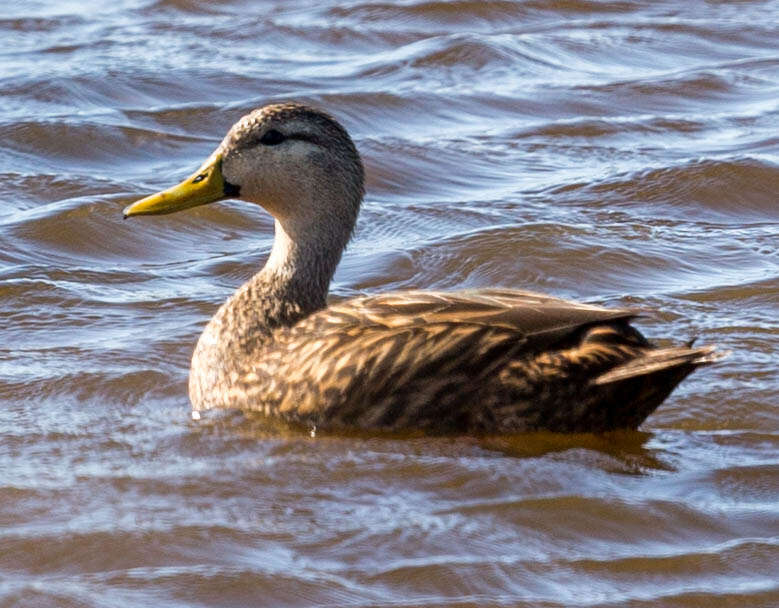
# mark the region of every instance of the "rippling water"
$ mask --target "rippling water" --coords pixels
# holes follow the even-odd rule
[[[114,3],[52,2],[11,3],[0,18],[0,320],[0,606],[608,606],[779,606],[779,432],[778,428],[779,266],[779,5],[776,1],[704,2],[557,1],[227,2],[120,0]],[[190,420],[186,386],[189,356],[199,331],[221,301],[261,265],[271,246],[272,222],[258,209],[233,201],[151,221],[121,221],[123,205],[190,174],[241,114],[269,100],[305,100],[333,112],[351,131],[368,167],[368,195],[356,235],[335,278],[334,297],[406,287],[450,288],[507,285],[649,312],[639,325],[650,336],[681,341],[694,337],[733,350],[729,360],[693,374],[637,432],[600,436],[535,435],[495,440],[277,436],[239,415],[198,423]]]

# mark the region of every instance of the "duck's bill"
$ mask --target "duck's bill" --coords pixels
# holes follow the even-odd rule
[[[225,181],[221,168],[222,162],[221,155],[214,155],[194,174],[179,184],[168,189],[146,197],[126,207],[123,212],[125,218],[140,215],[155,215],[168,214],[202,205],[237,196],[237,188]]]

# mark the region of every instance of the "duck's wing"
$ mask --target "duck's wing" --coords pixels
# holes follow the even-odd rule
[[[449,292],[437,291],[399,291],[351,299],[333,305],[314,316],[325,315],[323,319],[311,318],[314,322],[327,320],[336,324],[398,328],[443,324],[467,327],[489,327],[508,331],[523,339],[527,349],[542,349],[562,341],[585,328],[600,323],[626,322],[638,315],[636,311],[625,309],[608,309],[600,306],[571,301],[528,291],[492,288]]]

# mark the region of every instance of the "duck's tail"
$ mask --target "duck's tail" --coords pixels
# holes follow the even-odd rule
[[[623,428],[635,428],[659,406],[681,381],[699,366],[713,363],[727,356],[728,352],[716,350],[713,346],[692,347],[683,346],[648,350],[643,354],[600,375],[591,380],[591,386],[603,394],[605,402],[613,406],[622,403],[620,417]],[[626,403],[631,403],[628,411],[623,410]]]
[[[591,381],[593,385],[605,385],[642,376],[648,376],[672,370],[686,371],[679,381],[698,366],[713,363],[727,356],[729,352],[716,350],[715,346],[704,346],[695,348],[685,346],[648,350],[641,356],[614,368],[598,376]]]

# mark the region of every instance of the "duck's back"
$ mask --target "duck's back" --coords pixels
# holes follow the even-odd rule
[[[289,328],[279,328],[262,348],[236,363],[226,394],[210,402],[222,402],[223,406],[257,410],[284,419],[328,429],[410,430],[435,433],[456,432],[517,432],[541,429],[560,431],[593,431],[636,427],[695,366],[705,361],[710,349],[655,349],[629,324],[633,311],[606,309],[522,291],[492,289],[455,292],[396,292],[344,301],[315,313]]]

